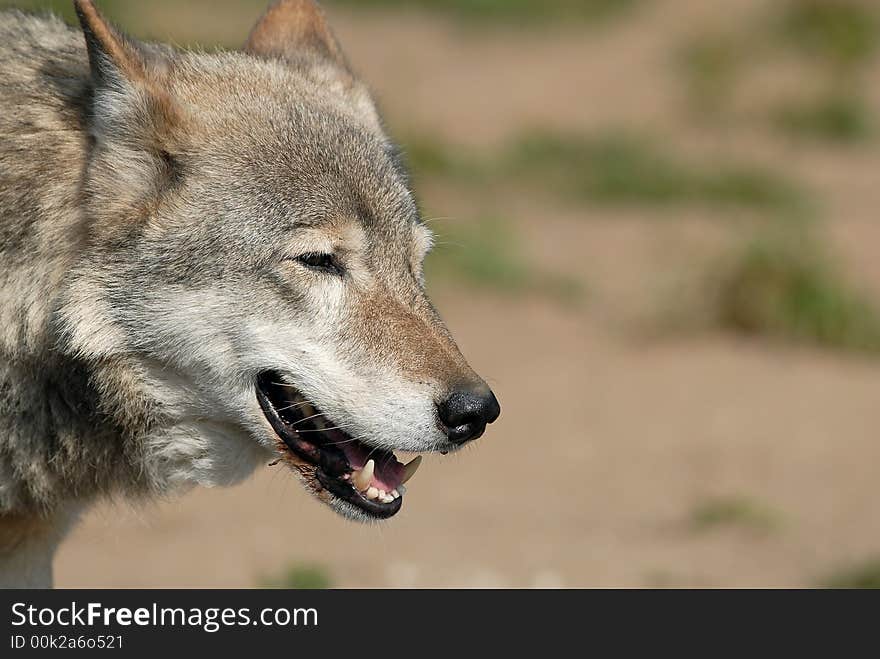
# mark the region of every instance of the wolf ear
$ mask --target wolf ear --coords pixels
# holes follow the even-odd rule
[[[90,162],[90,179],[87,185],[90,196],[101,201],[110,216],[120,217],[154,199],[179,177],[174,137],[178,135],[181,115],[165,84],[170,59],[166,53],[153,46],[142,45],[120,34],[102,17],[91,0],[73,0],[85,38],[91,72],[92,92],[90,99],[89,131],[94,140],[94,156]]]
[[[162,74],[166,71],[168,62],[166,54],[157,47],[142,45],[120,33],[104,19],[91,0],[74,0],[74,4],[85,38],[93,84],[97,92],[105,92],[112,104],[125,105],[136,102],[149,106],[141,109],[149,111],[153,119],[169,118],[173,113],[173,104],[161,83]]]
[[[253,28],[244,46],[244,51],[257,56],[295,61],[305,56],[316,56],[332,62],[347,71],[348,66],[342,51],[329,26],[321,9],[314,0],[278,0],[269,7]]]
[[[318,4],[312,0],[276,0],[266,11],[253,28],[243,48],[244,52],[263,58],[280,60],[296,66],[300,65],[311,69],[316,78],[322,80],[326,87],[339,93],[354,115],[363,125],[382,139],[387,139],[378,112],[367,87],[354,75]]]
[[[145,65],[143,57],[134,44],[115,30],[101,15],[91,0],[74,0],[75,9],[85,37],[92,75],[96,84],[117,84],[124,80],[142,80],[145,76]]]

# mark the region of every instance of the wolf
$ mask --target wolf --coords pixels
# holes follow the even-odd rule
[[[74,0],[81,31],[55,18],[10,11],[0,12],[0,585],[49,586],[53,553],[83,510],[100,498],[146,499],[169,496],[193,486],[223,486],[239,482],[265,462],[283,461],[309,493],[343,516],[364,521],[387,519],[400,510],[406,486],[425,453],[454,451],[480,436],[501,410],[489,386],[470,368],[425,293],[423,261],[433,242],[409,187],[406,171],[365,84],[353,72],[318,5],[308,0],[282,0],[269,6],[239,52],[203,53],[132,40],[107,22],[90,0]],[[419,454],[407,463],[397,460],[395,450]]]

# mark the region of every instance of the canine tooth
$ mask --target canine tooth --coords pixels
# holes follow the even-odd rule
[[[355,472],[352,477],[352,482],[359,491],[365,491],[370,485],[375,469],[375,463],[373,459],[369,459],[361,470]]]
[[[405,465],[401,479],[401,484],[406,483],[416,472],[420,465],[422,460],[422,456],[417,456],[411,461]]]
[[[402,496],[406,493],[406,489],[404,485],[402,484],[398,486],[397,491],[399,491],[399,495]]]
[[[379,497],[379,492],[377,488],[373,487],[369,487],[365,493],[367,500],[373,500]]]

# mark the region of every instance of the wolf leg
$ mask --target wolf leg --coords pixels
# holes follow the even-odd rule
[[[73,509],[47,515],[31,514],[0,513],[0,588],[52,588],[52,563],[56,549],[78,514]]]

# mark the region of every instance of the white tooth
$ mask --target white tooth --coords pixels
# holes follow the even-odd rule
[[[373,487],[369,487],[365,493],[368,500],[373,500],[379,497],[379,492],[377,488]]]
[[[387,494],[384,490],[379,490],[379,499],[384,501],[385,497],[386,499]]]
[[[370,459],[361,470],[355,472],[352,477],[352,482],[358,490],[362,492],[369,488],[375,469],[375,463],[373,459]]]
[[[394,501],[394,497],[389,494],[386,494],[386,498],[382,499],[383,503],[387,504],[390,503]]]
[[[422,456],[417,456],[411,461],[405,465],[401,479],[401,484],[406,483],[416,472],[419,467],[422,460]]]
[[[393,498],[397,499],[400,495],[399,491],[397,489],[393,489],[390,493]]]

